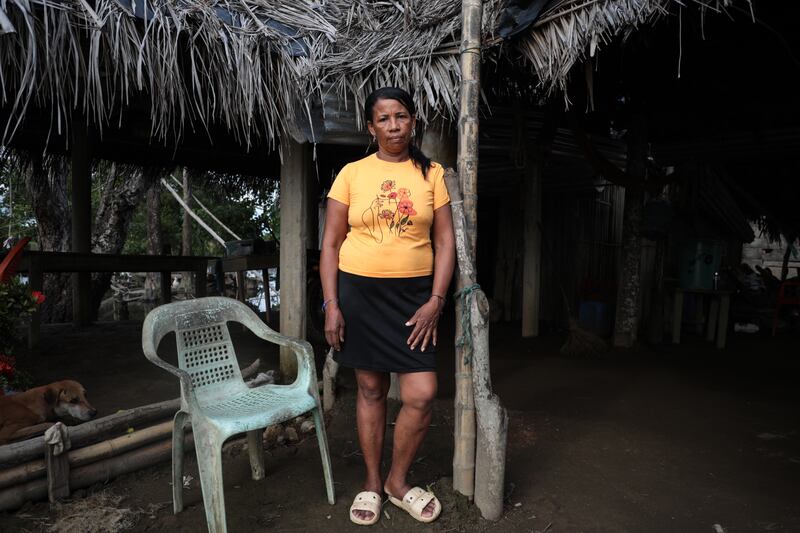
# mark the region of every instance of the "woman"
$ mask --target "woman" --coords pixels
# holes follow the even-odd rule
[[[437,519],[442,506],[432,493],[409,485],[405,477],[429,426],[433,401],[437,392],[435,349],[437,342],[437,323],[445,302],[445,295],[453,273],[455,257],[454,232],[443,168],[429,159],[412,143],[416,122],[414,102],[405,90],[381,87],[366,98],[365,111],[368,129],[378,147],[377,153],[345,166],[336,178],[329,193],[320,267],[324,298],[326,340],[335,349],[334,359],[341,365],[354,368],[358,388],[356,410],[359,440],[367,471],[362,492],[357,495],[349,512],[354,524],[373,525],[380,517],[382,489],[390,501],[424,523]],[[390,371],[398,374],[402,407],[396,420],[391,468],[383,481],[380,469],[384,437]]]

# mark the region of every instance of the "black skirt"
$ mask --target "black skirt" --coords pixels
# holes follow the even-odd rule
[[[406,342],[414,327],[404,325],[424,303],[430,300],[433,276],[402,278],[380,278],[361,276],[339,271],[338,290],[339,305],[345,321],[345,333],[341,351],[334,353],[334,360],[345,367],[384,372],[404,373],[436,370],[435,348],[429,340],[425,352],[421,352],[421,341],[413,351]]]

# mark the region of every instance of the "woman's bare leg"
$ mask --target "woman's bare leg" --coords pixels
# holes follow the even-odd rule
[[[366,469],[366,474],[363,490],[371,491],[381,494],[382,489],[381,470],[381,460],[385,433],[387,405],[386,400],[390,384],[389,375],[385,373],[358,369],[355,372],[358,389],[356,405],[356,418],[360,445]],[[373,513],[368,511],[354,511],[358,518],[368,520],[372,518]]]
[[[407,483],[406,476],[420,446],[428,430],[432,415],[432,408],[437,390],[436,372],[415,372],[413,373],[398,374],[401,399],[403,404],[396,421],[394,435],[392,465],[385,484],[386,491],[396,498],[402,498],[412,487]],[[422,514],[427,517],[432,516],[434,508],[434,502],[430,502],[425,508]]]

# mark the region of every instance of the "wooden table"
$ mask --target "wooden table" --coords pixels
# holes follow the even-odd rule
[[[680,344],[683,307],[683,297],[685,293],[697,294],[711,297],[706,330],[706,341],[716,341],[716,348],[725,349],[726,343],[730,305],[730,296],[733,291],[725,290],[695,289],[687,289],[675,287],[671,289],[673,298],[672,340],[674,344]]]

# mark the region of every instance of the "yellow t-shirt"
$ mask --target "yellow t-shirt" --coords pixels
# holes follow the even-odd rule
[[[348,205],[348,221],[350,228],[339,254],[339,269],[345,272],[363,276],[389,278],[415,277],[433,274],[433,253],[430,236],[434,210],[450,202],[444,179],[444,168],[433,162],[426,180],[411,160],[399,163],[383,161],[373,154],[343,167],[334,182],[327,197]]]

